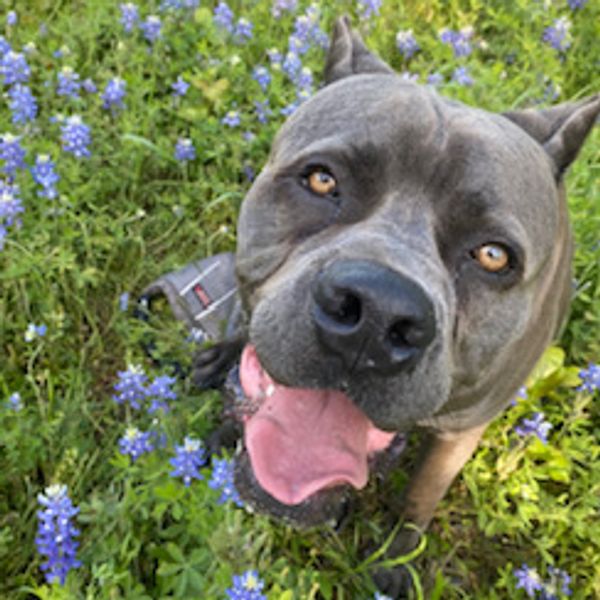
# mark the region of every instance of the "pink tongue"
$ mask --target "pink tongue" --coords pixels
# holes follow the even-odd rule
[[[280,502],[290,505],[299,504],[314,493],[324,488],[341,483],[348,483],[359,489],[366,485],[368,477],[367,459],[369,454],[387,447],[395,434],[378,430],[346,395],[338,391],[289,388],[276,384],[262,368],[254,347],[248,344],[243,351],[240,367],[241,384],[247,396],[259,404],[259,408],[245,423],[245,443],[256,478],[265,491]]]

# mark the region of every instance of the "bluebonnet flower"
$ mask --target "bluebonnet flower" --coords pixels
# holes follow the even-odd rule
[[[11,50],[11,46],[4,36],[0,35],[0,58],[2,57]]]
[[[364,19],[368,19],[374,15],[379,15],[379,12],[382,5],[382,0],[358,0],[358,9],[360,17]]]
[[[282,55],[277,48],[272,48],[267,50],[267,55],[270,61],[270,63],[273,68],[277,68],[281,67],[281,64],[283,60],[283,56]]]
[[[215,24],[220,28],[232,33],[234,29],[233,22],[233,13],[229,7],[226,2],[222,1],[215,7],[213,14],[213,19]]]
[[[520,569],[516,569],[512,572],[517,580],[516,589],[524,589],[529,598],[534,598],[537,591],[542,589],[542,579],[536,570],[524,563]]]
[[[88,93],[92,94],[97,92],[97,87],[94,82],[91,78],[86,78],[82,83],[81,85],[84,90]]]
[[[0,60],[0,74],[3,76],[5,85],[11,85],[17,83],[24,83],[28,81],[30,74],[30,68],[23,53],[18,53],[10,50],[4,54]]]
[[[9,106],[12,113],[12,122],[16,124],[32,121],[36,118],[38,109],[36,100],[28,86],[21,84],[15,84],[10,88],[9,93],[10,101]]]
[[[168,461],[175,469],[169,474],[174,477],[182,477],[186,487],[191,484],[192,479],[203,479],[203,475],[197,470],[206,463],[206,458],[204,449],[200,441],[191,437],[185,437],[183,445],[175,447],[176,456]]]
[[[78,98],[81,85],[80,80],[79,82],[80,76],[70,67],[65,65],[58,74],[58,85],[56,91],[57,95],[73,98]]]
[[[175,159],[182,162],[191,161],[196,158],[196,151],[191,139],[187,138],[179,138],[176,143],[174,153]]]
[[[297,109],[300,103],[297,101],[293,101],[284,107],[280,109],[280,114],[286,117],[287,117],[294,113]]]
[[[154,448],[150,438],[151,438],[151,432],[143,432],[135,427],[128,427],[124,435],[118,442],[120,454],[131,456],[132,460],[136,461],[142,454],[151,452]]]
[[[267,68],[263,66],[256,66],[253,71],[253,78],[259,85],[263,91],[266,91],[271,81],[271,76]]]
[[[101,97],[103,101],[103,108],[108,109],[122,109],[124,106],[123,100],[126,94],[126,82],[122,79],[117,77],[109,80],[106,85]]]
[[[569,587],[571,580],[571,578],[567,572],[563,570],[550,566],[548,572],[550,577],[549,581],[544,582],[541,596],[542,600],[558,600],[559,593],[564,596],[570,596],[572,592]]]
[[[152,44],[161,37],[162,24],[161,20],[158,16],[154,15],[149,15],[140,25],[140,29],[141,29],[146,40]]]
[[[429,74],[427,78],[427,82],[429,85],[438,86],[442,84],[444,80],[444,78],[442,74],[438,72],[434,72],[434,73]]]
[[[49,155],[37,155],[35,165],[30,169],[34,180],[37,184],[41,185],[43,189],[37,192],[38,196],[52,199],[56,198],[57,194],[56,185],[60,179],[59,175],[55,171],[55,165]]]
[[[570,9],[574,11],[580,9],[584,7],[588,0],[568,0],[568,4]]]
[[[159,7],[159,11],[177,10],[182,8],[182,4],[181,0],[162,0],[162,1]]]
[[[302,67],[298,74],[295,82],[299,92],[305,91],[311,93],[312,93],[313,79],[313,75],[311,69],[307,67]]]
[[[511,402],[511,406],[516,406],[519,400],[526,400],[527,398],[527,390],[526,386],[523,385],[518,389],[516,394],[512,401]]]
[[[167,401],[174,400],[177,398],[177,393],[170,388],[176,381],[176,379],[167,375],[162,375],[156,377],[148,386],[145,391],[146,396],[152,400],[148,412],[151,414],[161,409],[166,412],[170,409]]]
[[[536,435],[543,443],[547,443],[547,437],[549,432],[552,427],[552,424],[544,420],[544,414],[540,412],[536,412],[531,419],[523,419],[517,427],[515,427],[515,431],[519,436]]]
[[[130,33],[139,22],[139,14],[137,5],[130,3],[125,3],[120,5],[121,15],[121,19],[120,21],[124,28],[125,32]]]
[[[283,62],[283,70],[291,81],[295,82],[302,68],[302,63],[300,58],[298,54],[291,51],[287,53]]]
[[[184,96],[187,92],[190,86],[190,84],[185,81],[180,75],[175,82],[171,86],[174,96]]]
[[[271,113],[269,106],[269,100],[267,99],[263,101],[254,101],[255,111],[256,109],[257,120],[261,123],[267,123],[269,116]]]
[[[65,120],[61,128],[61,140],[63,144],[63,150],[72,153],[76,158],[89,157],[91,154],[88,147],[91,142],[90,128],[83,121],[79,115],[73,115]]]
[[[470,43],[470,40],[473,34],[472,28],[465,28],[459,31],[447,29],[442,30],[439,35],[441,41],[446,44],[452,47],[455,57],[466,57],[472,53],[472,47]]]
[[[543,41],[559,52],[565,52],[571,45],[571,41],[569,32],[571,25],[570,20],[565,16],[554,20],[553,24],[545,29],[542,37]]]
[[[9,396],[8,403],[9,407],[16,412],[22,410],[23,406],[22,400],[19,392],[15,392]]]
[[[419,45],[414,37],[412,30],[408,29],[410,30],[399,31],[396,36],[396,46],[403,56],[407,59],[411,58],[420,48]]]
[[[250,165],[246,164],[245,164],[243,168],[244,176],[245,174],[246,179],[250,182],[254,181],[256,175],[254,170]]]
[[[582,381],[581,386],[577,389],[580,391],[585,391],[592,394],[596,390],[600,390],[600,365],[592,363],[590,363],[588,369],[581,369],[579,372],[579,376]]]
[[[236,127],[240,125],[240,120],[239,111],[231,110],[226,113],[225,117],[221,121],[221,123],[228,126],[232,128]]]
[[[127,403],[134,409],[141,409],[141,403],[146,399],[146,392],[145,385],[147,381],[147,377],[140,365],[129,365],[127,370],[118,372],[119,381],[114,385],[114,389],[117,394],[113,396],[113,400],[119,404]]]
[[[72,519],[80,510],[72,504],[68,494],[66,485],[55,484],[46,488],[44,494],[38,494],[38,502],[44,508],[36,513],[39,521],[37,535],[35,541],[38,552],[48,559],[41,565],[47,582],[64,584],[69,571],[80,566],[80,562],[76,557],[76,552],[79,545],[75,538],[79,535],[79,531],[72,524]]]
[[[36,325],[33,323],[29,323],[24,335],[24,340],[29,343],[33,341],[38,338],[45,336],[47,332],[47,328],[46,324]]]
[[[253,24],[248,19],[241,17],[237,22],[233,33],[234,37],[237,42],[242,43],[252,38],[253,36]]]
[[[264,583],[259,577],[257,572],[252,570],[248,570],[240,576],[236,575],[233,576],[233,587],[226,589],[227,597],[231,600],[266,600],[266,596],[260,592],[264,589]]]
[[[17,13],[13,10],[12,10],[7,13],[6,17],[6,21],[7,25],[12,27],[16,25],[18,21],[18,17]]]
[[[211,478],[208,483],[209,487],[216,490],[221,490],[221,495],[218,501],[221,504],[230,501],[234,502],[237,506],[243,507],[243,503],[234,485],[234,460],[220,459],[214,457],[212,460],[213,469]]]
[[[452,80],[460,85],[466,86],[470,86],[473,84],[473,80],[468,71],[468,68],[464,66],[458,66],[453,72],[452,76]]]
[[[4,245],[4,239],[7,234],[8,228],[13,226],[20,227],[20,222],[19,216],[24,210],[21,199],[19,197],[19,190],[18,186],[7,183],[0,180],[0,250],[2,250]]]
[[[128,308],[130,295],[129,292],[123,292],[119,297],[119,308],[121,312],[126,312]]]
[[[20,144],[20,136],[15,136],[9,133],[5,133],[0,138],[0,159],[4,161],[4,164],[2,168],[3,172],[12,178],[18,169],[24,168],[26,166],[24,161],[25,155],[25,151]]]
[[[308,51],[313,44],[320,47],[326,47],[328,39],[319,26],[319,9],[314,5],[310,5],[307,9],[304,15],[298,16],[295,20],[294,30],[289,39],[289,50],[303,55]]]
[[[297,0],[274,0],[272,7],[272,14],[275,19],[280,18],[284,12],[294,12],[297,7]]]

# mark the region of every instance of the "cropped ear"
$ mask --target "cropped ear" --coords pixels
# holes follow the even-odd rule
[[[552,108],[540,110],[530,109],[519,111],[508,111],[503,115],[518,125],[541,144],[556,166],[558,179],[575,159],[587,136],[593,127],[600,112],[600,93],[577,102],[564,103]]]
[[[346,15],[337,19],[335,23],[325,67],[324,77],[326,85],[351,75],[361,73],[379,73],[394,74],[393,69],[383,61],[367,49],[360,35],[351,28],[350,21]]]

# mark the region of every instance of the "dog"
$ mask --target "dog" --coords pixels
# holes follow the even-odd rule
[[[399,433],[423,428],[427,439],[403,500],[402,517],[424,531],[450,484],[473,453],[488,423],[508,405],[565,319],[570,300],[572,243],[562,179],[600,113],[600,96],[541,110],[514,110],[498,115],[441,97],[434,89],[405,81],[368,49],[345,17],[336,22],[326,63],[324,88],[298,108],[278,132],[267,163],[243,201],[237,231],[236,274],[244,321],[240,335],[197,357],[195,378],[199,381],[241,351],[240,379],[248,404],[242,418],[244,449],[237,463],[236,482],[242,496],[255,507],[300,525],[313,525],[334,517],[347,489],[366,486],[371,457],[392,447]],[[405,585],[401,570],[378,573],[377,582],[382,591],[397,598]],[[394,553],[409,550],[415,545],[415,532],[402,530],[392,546]]]

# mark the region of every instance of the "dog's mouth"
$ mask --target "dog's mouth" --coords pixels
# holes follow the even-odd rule
[[[275,382],[263,368],[253,345],[249,344],[243,350],[240,366],[240,382],[252,408],[243,418],[245,445],[255,479],[265,492],[280,503],[290,506],[302,504],[319,492],[341,485],[349,485],[357,489],[365,488],[369,475],[369,457],[389,447],[396,434],[378,429],[344,392],[336,390],[326,390],[287,387]]]

